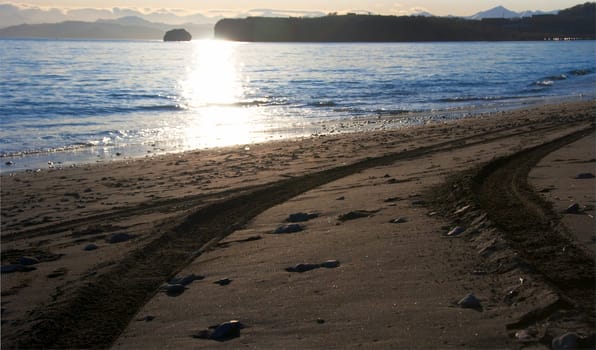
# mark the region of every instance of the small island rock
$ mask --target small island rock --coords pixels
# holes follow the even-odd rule
[[[172,29],[174,30],[167,31],[164,36],[164,41],[190,41],[192,38],[191,34],[184,29]]]

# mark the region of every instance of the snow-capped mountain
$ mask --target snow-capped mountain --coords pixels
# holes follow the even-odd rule
[[[465,18],[471,19],[480,20],[484,18],[511,18],[530,17],[534,15],[543,14],[555,14],[559,11],[548,11],[550,12],[542,11],[529,11],[515,12],[508,9],[502,6],[497,6],[497,7],[484,11],[479,12],[473,15]]]

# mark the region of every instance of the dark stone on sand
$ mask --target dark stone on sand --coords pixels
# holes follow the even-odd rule
[[[196,280],[200,280],[204,279],[204,276],[192,274],[182,277],[176,277],[172,278],[167,282],[170,284],[180,284],[185,286],[191,283]]]
[[[224,278],[214,282],[214,284],[217,284],[221,286],[229,285],[230,284],[232,280],[228,278]]]
[[[523,343],[527,343],[536,342],[537,341],[536,336],[536,335],[529,331],[524,329],[524,330],[517,331],[515,334],[515,339],[519,342]]]
[[[188,41],[192,40],[192,38],[191,34],[184,29],[174,29],[166,32],[163,39],[165,41]]]
[[[227,322],[223,323],[217,326],[213,332],[210,337],[213,340],[220,341],[224,341],[232,339],[240,336],[240,331],[243,325],[238,321],[234,320]]]
[[[29,256],[22,256],[17,260],[17,264],[28,266],[37,264],[40,262],[37,258]]]
[[[290,214],[286,220],[288,222],[296,223],[297,222],[304,222],[318,217],[320,215],[316,213],[307,213],[299,212],[297,213]]]
[[[294,233],[302,231],[304,228],[302,225],[298,224],[289,224],[287,225],[283,225],[277,228],[273,233],[275,234],[279,234]]]
[[[126,233],[119,233],[111,236],[107,241],[111,244],[125,242],[135,237]]]
[[[596,177],[594,174],[590,173],[580,173],[574,178],[577,179],[591,179]]]
[[[136,319],[136,321],[140,321],[149,322],[155,319],[155,316],[149,315],[146,316],[141,318]]]
[[[480,302],[473,293],[470,293],[457,302],[458,305],[463,308],[478,309],[482,307]]]
[[[461,214],[465,212],[472,207],[470,206],[472,205],[466,205],[458,209],[453,213],[456,215],[457,215]]]
[[[407,222],[407,219],[402,217],[401,217],[394,219],[390,220],[390,224],[391,223],[399,224]]]
[[[337,198],[335,199],[337,200],[345,200],[345,196],[341,196]]]
[[[341,222],[346,221],[353,220],[366,217],[371,217],[374,212],[367,211],[363,210],[358,210],[360,211],[352,211],[345,214],[340,215],[338,218]]]
[[[580,206],[578,203],[574,203],[570,205],[570,206],[566,208],[565,213],[572,214],[579,214],[580,212]]]
[[[168,284],[164,286],[163,285],[162,290],[165,291],[168,296],[178,296],[182,294],[186,289],[186,286],[181,284]]]
[[[328,260],[320,264],[321,267],[330,268],[335,268],[340,266],[340,262],[337,260]]]
[[[458,236],[459,235],[465,231],[465,228],[458,226],[457,226],[451,230],[447,233],[447,236],[452,237]]]
[[[553,350],[557,350],[578,349],[579,347],[580,337],[575,333],[566,333],[562,335],[553,339],[551,345]]]
[[[55,270],[46,276],[48,278],[55,278],[64,276],[69,271],[65,268],[63,267]]]
[[[410,203],[412,204],[410,205],[415,206],[425,206],[427,204],[426,201],[422,200],[416,200]]]
[[[36,270],[36,268],[32,266],[27,266],[19,264],[9,264],[1,266],[0,271],[2,273],[24,272],[29,272],[35,270]]]
[[[210,329],[202,330],[193,335],[194,338],[202,339],[206,339],[218,341],[225,341],[230,340],[236,338],[240,336],[240,330],[244,328],[244,325],[240,322],[236,320],[232,320],[215,326],[210,327]]]
[[[83,250],[88,251],[90,251],[98,249],[98,246],[95,244],[92,243],[87,245],[83,248]]]
[[[337,260],[328,260],[324,262],[316,264],[312,263],[301,263],[291,267],[284,269],[288,272],[294,272],[301,273],[323,267],[328,268],[335,268],[340,266],[340,262]]]
[[[15,163],[11,161],[7,161],[6,163],[5,161],[5,165],[9,166],[13,166]]]
[[[325,320],[321,318],[317,318],[316,322],[319,324],[324,324],[325,322]]]
[[[300,273],[316,269],[321,267],[321,265],[319,264],[305,263],[301,263],[291,267],[284,269],[288,272],[296,272]]]

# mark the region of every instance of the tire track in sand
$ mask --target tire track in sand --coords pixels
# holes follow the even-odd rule
[[[73,292],[72,297],[35,311],[32,315],[29,327],[14,341],[17,346],[23,348],[105,348],[110,346],[142,305],[153,296],[161,283],[201,253],[201,249],[229,234],[263,211],[310,189],[371,167],[387,165],[400,160],[415,159],[436,152],[443,152],[529,133],[525,130],[521,131],[509,130],[502,133],[487,133],[369,159],[343,166],[280,181],[205,207],[191,214],[172,221],[159,228],[160,237],[133,253],[122,261],[109,272]],[[544,133],[561,127],[554,123],[542,128],[537,128],[530,133]]]

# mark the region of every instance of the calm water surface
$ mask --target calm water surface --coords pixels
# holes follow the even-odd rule
[[[2,170],[38,167],[48,160],[65,164],[110,159],[121,156],[133,156],[230,145],[240,145],[275,139],[348,130],[361,130],[421,123],[434,119],[463,117],[471,113],[504,109],[560,98],[593,98],[596,94],[596,44],[592,41],[557,42],[329,44],[275,44],[198,41],[182,43],[106,41],[0,40],[0,148]],[[376,121],[390,116],[391,124]]]

